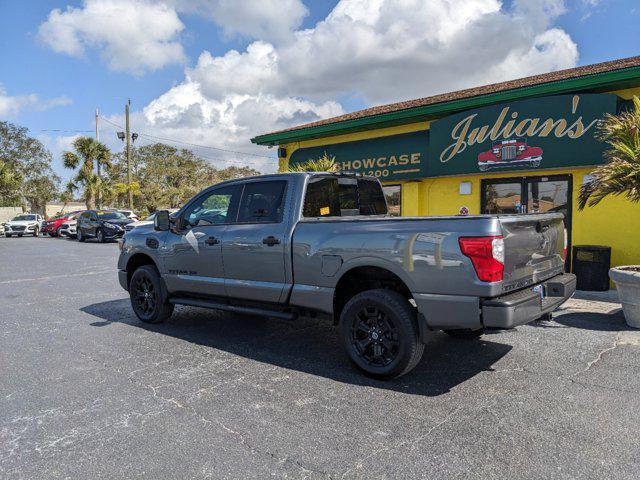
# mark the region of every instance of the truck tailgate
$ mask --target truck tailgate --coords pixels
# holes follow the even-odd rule
[[[563,219],[563,215],[559,213],[551,214],[500,216],[499,218],[503,232],[505,252],[505,262],[503,286],[503,291],[511,291],[541,282],[563,271],[564,267],[563,253],[565,244],[565,235]]]

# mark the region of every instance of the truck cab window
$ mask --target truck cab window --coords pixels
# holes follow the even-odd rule
[[[376,180],[336,177],[317,177],[309,180],[303,208],[303,216],[312,217],[370,215],[383,215],[387,213],[386,201]]]
[[[284,202],[284,194],[286,187],[286,182],[282,181],[272,181],[268,182],[263,182],[247,183],[244,188],[243,196],[240,204],[238,222],[241,223],[277,223],[282,221],[283,208]]]
[[[387,206],[384,194],[377,181],[362,179],[358,179],[359,210],[361,215],[387,215]]]
[[[191,205],[185,214],[185,217],[190,227],[222,224],[234,221],[234,213],[235,208],[234,203],[237,204],[237,198],[239,195],[239,188],[234,185],[220,188],[203,195]]]

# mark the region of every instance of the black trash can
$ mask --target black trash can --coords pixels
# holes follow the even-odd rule
[[[608,272],[610,268],[611,256],[611,247],[606,246],[584,245],[578,245],[573,247],[572,258],[572,269],[577,278],[577,289],[588,291],[605,291],[609,289],[609,281]]]

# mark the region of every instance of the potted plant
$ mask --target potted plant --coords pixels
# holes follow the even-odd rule
[[[579,210],[583,209],[587,206],[594,206],[610,195],[623,195],[634,202],[640,202],[640,98],[633,96],[633,108],[618,115],[607,115],[599,125],[598,134],[599,139],[608,143],[609,147],[605,152],[605,163],[592,171],[592,180],[582,185],[579,197]],[[632,327],[640,329],[640,265],[620,266],[610,269],[609,274],[611,279],[615,284],[627,324]]]

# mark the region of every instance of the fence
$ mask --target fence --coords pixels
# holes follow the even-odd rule
[[[0,207],[0,223],[6,222],[10,220],[15,216],[19,214],[23,213],[22,207]]]

